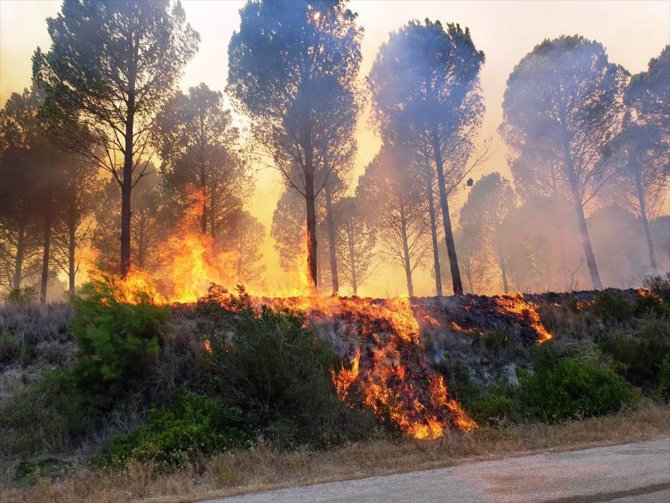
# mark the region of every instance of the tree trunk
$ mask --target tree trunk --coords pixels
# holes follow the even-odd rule
[[[25,252],[26,228],[26,221],[25,216],[20,219],[17,240],[17,251],[15,261],[15,266],[13,278],[13,287],[16,291],[20,288],[22,279],[22,269]]]
[[[650,231],[645,198],[642,183],[639,172],[637,170],[635,178],[637,195],[639,203],[640,215],[644,230],[647,243],[650,265],[652,273],[656,273],[658,268],[654,250],[652,237]]]
[[[71,200],[68,218],[68,289],[71,295],[75,293],[76,265],[76,236],[77,218],[74,200]],[[73,195],[71,196],[75,197],[77,196]]]
[[[436,296],[442,296],[442,292],[441,269],[440,265],[436,218],[434,204],[434,198],[432,182],[432,174],[430,171],[430,166],[426,163],[426,178],[427,186],[426,186],[429,209],[430,222],[432,241],[434,263]]]
[[[44,220],[43,251],[42,266],[40,288],[40,300],[42,304],[46,303],[48,282],[50,255],[50,251],[52,228],[52,219],[53,193],[51,173],[46,174],[48,178],[47,182],[48,184],[47,188],[45,213]]]
[[[200,169],[200,190],[202,195],[203,201],[202,213],[201,218],[201,231],[204,235],[207,233],[208,215],[207,217],[208,205],[206,186],[206,171],[204,153],[201,152]]]
[[[125,137],[125,148],[123,174],[121,192],[122,190],[121,205],[121,236],[120,267],[120,274],[122,278],[126,277],[131,267],[131,201],[133,165],[133,155],[134,113],[135,100],[134,89],[130,89],[129,93]]]
[[[413,286],[411,265],[407,234],[407,225],[404,210],[401,208],[400,214],[401,218],[401,235],[403,247],[403,258],[408,294],[409,297],[414,297],[414,293]]]
[[[314,185],[314,174],[312,166],[312,157],[310,152],[307,162],[307,169],[305,170],[306,210],[307,240],[306,244],[307,248],[307,266],[308,280],[310,283],[309,288],[314,290],[318,287],[317,280],[317,249],[316,226],[316,215]]]
[[[347,233],[348,239],[348,244],[350,260],[352,290],[354,296],[358,296],[358,284],[356,270],[356,258],[355,253],[354,242],[353,229],[349,228]]]
[[[331,272],[332,294],[333,296],[337,296],[339,292],[339,283],[336,252],[336,239],[335,226],[332,203],[332,197],[330,185],[326,183],[324,188],[325,190],[328,236],[329,241],[330,263]]]
[[[502,282],[504,292],[506,295],[509,291],[506,263],[505,256],[499,243],[496,246]]]
[[[446,190],[446,183],[444,174],[442,154],[440,148],[436,132],[434,130],[432,143],[437,171],[440,199],[447,251],[449,260],[453,291],[454,295],[463,295],[463,290],[457,258],[457,256],[448,206],[448,200]]]
[[[584,253],[591,279],[593,288],[599,290],[604,287],[601,280],[587,227],[584,211],[576,182],[571,179],[571,188],[575,210],[576,211],[582,244]]]

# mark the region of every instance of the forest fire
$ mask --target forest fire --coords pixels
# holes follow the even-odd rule
[[[307,313],[313,327],[318,331],[334,331],[337,338],[349,346],[347,352],[349,365],[333,373],[333,381],[340,399],[350,404],[363,403],[380,416],[386,417],[405,433],[417,439],[435,439],[441,437],[451,426],[469,432],[477,426],[467,415],[456,401],[449,399],[443,377],[431,369],[420,341],[419,325],[408,299],[384,299],[339,298],[327,296],[314,296],[291,298],[276,298],[269,301],[274,307],[301,310]]]
[[[308,324],[317,332],[333,340],[346,364],[331,376],[340,399],[351,406],[364,405],[393,423],[406,434],[418,439],[437,439],[452,427],[468,432],[477,426],[456,401],[450,398],[443,377],[430,367],[421,339],[419,320],[427,327],[448,326],[470,338],[476,332],[463,320],[448,314],[446,320],[438,320],[440,315],[405,298],[386,299],[348,298],[320,295],[308,281],[309,274],[297,274],[299,283],[295,288],[282,292],[268,292],[252,285],[249,291],[255,305],[305,312]],[[138,302],[147,297],[153,302],[160,304],[192,303],[205,294],[212,283],[232,291],[239,284],[234,274],[235,253],[219,251],[210,237],[199,230],[198,223],[204,207],[204,199],[198,191],[192,191],[190,204],[175,232],[162,243],[160,249],[164,264],[156,275],[135,269],[116,284],[117,299],[127,302]],[[475,298],[460,301],[463,314],[481,312],[483,317],[504,318],[527,327],[534,336],[537,344],[552,338],[542,323],[534,304],[520,295],[493,297],[487,304]],[[212,351],[208,341],[204,350]]]

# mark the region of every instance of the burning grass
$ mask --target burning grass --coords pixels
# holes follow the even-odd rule
[[[626,410],[616,415],[569,422],[558,425],[527,424],[504,427],[482,427],[471,433],[455,433],[429,443],[405,439],[397,440],[381,439],[354,443],[326,451],[303,449],[282,453],[262,443],[249,450],[228,452],[214,457],[203,463],[169,474],[158,473],[154,464],[133,465],[122,471],[93,471],[84,467],[75,468],[67,475],[54,480],[41,479],[29,488],[19,488],[9,485],[2,487],[4,502],[36,503],[58,501],[63,503],[78,502],[111,503],[121,501],[172,502],[194,501],[264,490],[440,467],[466,462],[550,449],[567,450],[643,440],[670,435],[670,407],[644,402],[636,408]]]

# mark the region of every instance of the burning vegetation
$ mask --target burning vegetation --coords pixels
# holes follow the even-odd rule
[[[464,334],[472,333],[467,319],[450,319],[438,305],[422,307],[408,299],[392,299],[346,298],[318,295],[304,274],[301,287],[286,294],[262,295],[250,288],[251,300],[259,311],[265,305],[280,310],[303,312],[309,325],[337,347],[344,363],[340,369],[332,372],[332,379],[339,398],[346,403],[366,406],[393,423],[403,432],[417,439],[437,439],[451,427],[470,432],[477,425],[450,395],[442,376],[432,368],[421,340],[421,325],[429,326],[450,323],[455,330]],[[114,280],[114,293],[118,301],[136,303],[148,298],[156,304],[192,304],[203,296],[212,283],[232,291],[237,284],[232,265],[236,261],[235,253],[217,249],[211,237],[201,231],[198,225],[202,215],[204,199],[200,193],[192,191],[190,205],[176,231],[160,246],[165,262],[156,275],[133,269],[125,278]],[[519,295],[494,298],[494,305],[478,306],[476,300],[450,300],[462,304],[461,312],[468,313],[480,309],[493,310],[499,318],[505,318],[529,331],[533,342],[544,343],[552,337],[543,325],[534,305]],[[211,341],[206,340],[205,349],[211,352]]]

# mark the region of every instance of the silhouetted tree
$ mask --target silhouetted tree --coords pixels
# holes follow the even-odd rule
[[[639,218],[627,209],[614,204],[610,204],[595,211],[588,217],[588,223],[591,233],[595,253],[600,252],[599,267],[604,283],[607,287],[624,288],[641,285],[644,278],[649,272],[646,262],[648,251],[643,228],[640,224]]]
[[[49,53],[44,53],[38,48],[33,57],[33,79],[46,93],[44,116],[50,124],[51,130],[69,148],[86,155],[100,167],[109,171],[121,189],[120,242],[120,272],[123,277],[131,267],[131,190],[148,171],[148,140],[155,113],[170,95],[180,78],[183,67],[196,51],[199,38],[187,23],[181,3],[167,0],[144,1],[134,0],[64,0],[60,14],[47,20],[52,43]]]
[[[356,24],[356,15],[347,9],[344,1],[322,0],[316,1],[275,2],[271,1],[248,2],[241,12],[241,28],[232,37],[229,48],[229,93],[251,118],[255,140],[269,152],[276,168],[281,171],[288,186],[302,195],[305,200],[307,262],[310,279],[317,286],[317,218],[316,199],[328,181],[330,172],[342,167],[332,153],[337,149],[337,141],[353,124],[356,108],[351,106],[361,59],[360,42],[362,31]]]
[[[237,128],[233,127],[230,112],[224,108],[222,94],[211,90],[203,83],[190,88],[187,95],[179,92],[166,104],[157,117],[153,135],[162,161],[161,170],[177,201],[185,202],[191,187],[195,187],[204,195],[204,205],[201,221],[201,232],[214,236],[220,227],[233,223],[226,221],[232,219],[241,209],[250,192],[251,182],[244,163],[237,151],[238,133]]]
[[[429,230],[425,217],[425,202],[423,186],[418,170],[410,165],[411,156],[398,147],[385,145],[377,156],[369,163],[359,181],[356,193],[365,212],[371,219],[385,245],[385,251],[391,259],[402,265],[405,273],[408,295],[414,297],[413,273],[417,267],[423,266],[430,245]]]
[[[435,165],[441,210],[454,294],[459,295],[463,293],[448,203],[449,192],[461,183],[467,172],[467,160],[472,148],[471,140],[478,131],[484,109],[478,85],[478,75],[484,60],[484,53],[476,50],[468,29],[463,29],[457,24],[448,24],[445,29],[440,22],[426,20],[424,24],[413,21],[390,36],[389,41],[382,45],[372,68],[369,80],[376,112],[382,130],[393,130],[390,136],[407,137],[406,141],[417,146],[420,152],[429,152]]]
[[[271,232],[271,236],[273,240],[275,249],[279,256],[279,263],[281,268],[286,271],[293,271],[300,265],[296,263],[301,254],[295,250],[300,250],[304,240],[305,216],[305,209],[300,194],[294,191],[286,189],[282,194],[273,213]]]
[[[508,214],[515,206],[516,196],[509,182],[498,173],[494,172],[483,176],[474,184],[460,213],[460,224],[466,234],[471,234],[477,249],[477,254],[481,257],[489,257],[489,261],[498,265],[502,286],[505,293],[509,293],[508,274],[506,263],[506,254],[503,248],[501,232],[501,227]]]
[[[72,154],[64,157],[61,173],[57,182],[58,202],[56,209],[57,214],[53,238],[54,252],[52,257],[55,264],[68,278],[68,293],[75,293],[76,278],[82,266],[82,259],[88,248],[94,224],[93,212],[99,203],[103,191],[98,188],[99,177],[95,170],[91,169],[90,162],[84,157]]]
[[[2,245],[2,286],[8,291],[20,288],[27,276],[32,276],[37,270],[38,236],[37,219],[39,195],[38,186],[39,173],[35,169],[42,161],[40,154],[31,148],[34,130],[30,103],[35,102],[33,93],[26,88],[21,94],[13,93],[0,112],[0,186],[0,241]]]
[[[498,234],[506,260],[509,282],[516,290],[524,292],[563,291],[575,289],[588,278],[585,266],[576,217],[570,203],[558,197],[540,196],[526,200],[523,205],[511,210],[501,225]]]
[[[237,259],[235,265],[237,280],[244,285],[248,284],[259,285],[266,266],[260,263],[262,256],[260,249],[265,237],[265,228],[255,217],[245,210],[240,210],[231,218],[226,230],[219,239],[221,248],[238,251]]]
[[[664,138],[666,142],[670,142],[670,45],[667,45],[658,57],[653,59],[649,63],[647,71],[634,76],[626,93],[626,103],[633,108],[646,125],[656,128]]]
[[[624,96],[628,110],[623,130],[613,145],[612,152],[613,162],[618,162],[621,167],[612,189],[619,201],[632,210],[639,217],[643,227],[648,250],[649,263],[652,272],[657,272],[658,264],[655,254],[649,222],[655,215],[663,202],[668,202],[665,198],[670,181],[670,46],[666,46],[659,57],[650,61],[648,71],[637,75],[632,78]]]
[[[632,210],[640,220],[644,231],[644,238],[647,245],[649,266],[652,272],[656,272],[658,267],[653,245],[649,222],[657,213],[665,198],[670,181],[670,156],[668,152],[669,145],[663,145],[659,131],[655,126],[638,124],[629,117],[622,132],[614,142],[612,156],[605,161],[619,164],[619,170],[611,186],[611,191],[619,202],[627,208]]]
[[[158,245],[168,232],[170,224],[174,225],[176,218],[169,208],[164,207],[164,196],[161,191],[161,181],[159,177],[143,177],[133,190],[132,201],[133,211],[131,221],[131,251],[135,259],[136,266],[141,269],[150,271],[155,270],[160,266],[161,258],[158,252]],[[118,255],[115,251],[118,240],[115,223],[118,219],[121,212],[121,205],[117,195],[117,186],[114,181],[110,181],[105,188],[101,204],[97,205],[95,213],[96,225],[92,237],[92,245],[97,255],[95,258],[97,266],[109,272],[118,270]]]
[[[345,284],[349,285],[354,296],[358,295],[359,289],[373,271],[376,254],[377,238],[377,233],[360,202],[358,197],[344,197],[334,206],[334,212],[337,225],[337,256],[342,274],[342,279]]]
[[[59,177],[63,159],[48,139],[38,114],[42,101],[42,96],[34,89],[27,89],[21,94],[14,93],[8,101],[2,114],[3,158],[9,190],[18,191],[13,194],[7,194],[4,213],[10,218],[4,222],[10,227],[13,213],[16,235],[15,269],[13,283],[20,286],[23,275],[23,261],[25,257],[26,231],[31,224],[35,230],[39,227],[41,250],[40,300],[46,303],[51,261],[51,249],[52,233],[55,220],[56,196],[56,184]]]
[[[504,101],[504,120],[501,131],[512,153],[512,163],[518,163],[514,176],[525,177],[522,167],[530,167],[534,172],[528,176],[544,175],[541,182],[548,186],[554,185],[570,197],[576,213],[585,258],[594,288],[603,288],[589,236],[584,209],[613,174],[612,165],[601,162],[603,150],[619,131],[623,116],[623,92],[628,77],[625,69],[609,62],[603,46],[579,36],[564,36],[554,40],[546,40],[537,46],[518,63],[508,80]]]

